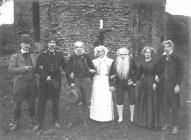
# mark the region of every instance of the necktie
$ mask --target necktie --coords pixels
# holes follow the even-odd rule
[[[25,52],[21,54],[25,57],[26,57],[30,55],[30,53],[29,52]]]

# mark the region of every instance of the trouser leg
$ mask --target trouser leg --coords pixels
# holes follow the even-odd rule
[[[125,90],[122,88],[117,88],[117,100],[116,98],[117,102],[116,100],[117,105],[123,105],[124,101],[124,94]]]
[[[59,120],[59,95],[58,91],[55,91],[55,93],[52,93],[55,95],[52,95],[52,106],[53,104],[52,108],[52,112],[53,120],[54,122],[58,122]]]
[[[40,89],[39,96],[38,104],[37,115],[37,121],[39,124],[40,125],[44,124],[43,123],[45,112],[47,102],[47,98],[46,91],[45,89]]]
[[[29,115],[31,119],[32,117],[32,120],[35,116],[35,100],[31,101],[29,101],[29,106],[28,111],[29,109]]]
[[[179,109],[171,109],[171,116],[172,124],[173,126],[177,126],[177,125],[179,121]]]
[[[15,123],[19,123],[20,119],[21,110],[21,106],[22,102],[17,102],[17,100],[15,104],[14,115],[14,119]]]
[[[90,78],[84,78],[80,80],[81,85],[82,89],[82,100],[84,105],[83,109],[83,113],[84,119],[85,119],[89,118],[89,112],[90,114],[89,109],[90,103],[91,89],[91,82]]]

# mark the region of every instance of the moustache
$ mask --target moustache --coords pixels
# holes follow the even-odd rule
[[[52,45],[47,48],[51,49],[55,49],[56,46]]]
[[[51,45],[50,47],[55,47],[55,45]]]

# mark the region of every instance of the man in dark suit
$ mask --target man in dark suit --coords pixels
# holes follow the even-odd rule
[[[50,99],[52,100],[52,105],[53,105],[52,109],[53,121],[54,125],[56,128],[60,128],[59,119],[59,101],[61,85],[61,70],[60,68],[61,66],[64,71],[65,69],[65,61],[63,55],[56,51],[56,39],[52,38],[49,38],[47,45],[47,49],[46,51],[39,55],[36,68],[37,72],[40,76],[39,90],[38,105],[37,118],[36,116],[37,123],[38,124],[33,127],[33,131],[36,131],[42,127],[45,113],[46,103],[47,105],[47,100]]]
[[[34,119],[35,115],[35,100],[37,96],[38,92],[37,87],[35,71],[36,64],[36,60],[38,56],[38,55],[31,53],[30,52],[31,44],[30,37],[28,34],[24,34],[21,36],[20,45],[21,49],[15,54],[12,55],[10,60],[8,70],[10,73],[14,74],[14,82],[13,86],[14,98],[15,106],[14,113],[14,117],[15,121],[11,127],[10,130],[13,131],[17,129],[19,125],[19,121],[21,112],[21,106],[23,101],[27,100],[29,104],[29,112],[31,119]]]
[[[164,109],[166,121],[166,125],[163,127],[162,128],[163,130],[167,128],[168,126],[168,124],[169,114],[171,110],[172,125],[173,124],[172,134],[176,134],[178,131],[177,123],[179,118],[180,102],[180,90],[183,77],[183,68],[182,64],[181,59],[174,51],[174,43],[170,40],[168,40],[163,42],[164,52],[162,57],[160,58],[159,63],[159,88],[159,92],[163,92],[164,99],[163,99],[165,103],[164,105]]]
[[[84,120],[87,119],[88,115],[88,109],[87,109],[90,104],[91,86],[92,83],[91,78],[93,77],[93,73],[95,73],[95,69],[91,60],[89,56],[86,54],[84,49],[85,49],[84,43],[80,41],[78,41],[74,43],[74,55],[72,55],[69,59],[67,64],[67,68],[66,73],[67,73],[68,81],[71,87],[77,87],[79,90],[81,95],[77,103],[78,103],[79,106],[83,105],[84,109],[83,116],[81,116]]]
[[[91,85],[89,85],[90,83],[91,73],[94,73],[95,71],[95,69],[91,60],[89,56],[85,53],[84,48],[85,47],[83,42],[79,41],[78,41],[74,43],[74,48],[75,46],[74,52],[75,54],[71,56],[69,60],[68,59],[67,68],[68,81],[72,87],[77,86],[81,90],[82,98],[80,98],[78,104],[80,105],[87,104],[88,102],[88,94],[90,95],[91,90],[90,90]]]
[[[134,112],[135,102],[135,93],[134,89],[135,81],[135,76],[136,66],[134,62],[130,56],[129,51],[127,48],[121,48],[117,50],[117,57],[115,61],[113,62],[110,73],[110,85],[111,89],[115,87],[116,88],[117,98],[117,110],[119,118],[118,121],[119,123],[123,121],[123,113],[124,95],[127,90],[129,96],[129,100],[131,116],[130,119],[132,123],[133,121]]]

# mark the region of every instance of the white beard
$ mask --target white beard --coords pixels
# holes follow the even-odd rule
[[[79,56],[79,55],[83,55],[84,53],[84,49],[82,48],[78,48],[74,50],[75,54]]]
[[[117,74],[120,79],[126,79],[128,77],[130,66],[130,57],[128,56],[123,59],[119,57],[117,57],[115,64]]]

